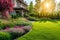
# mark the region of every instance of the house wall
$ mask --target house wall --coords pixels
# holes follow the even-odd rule
[[[27,9],[27,5],[25,4],[23,3],[25,3],[24,0],[18,1],[20,0],[14,0],[12,1],[15,5],[14,4],[14,8],[17,8],[17,10],[15,10],[17,14],[18,10],[19,11],[19,15],[24,16],[25,10],[22,10],[25,9]],[[20,9],[18,8],[22,8],[24,9]]]
[[[14,7],[17,7],[17,0],[12,0],[12,1],[14,5]]]
[[[20,2],[16,0],[12,0],[13,4],[14,4],[14,8],[16,7],[16,8],[20,8],[21,7],[21,8],[25,8],[26,10],[27,6],[24,4],[25,3],[23,0],[21,0],[22,2]],[[23,3],[24,2],[24,3]]]

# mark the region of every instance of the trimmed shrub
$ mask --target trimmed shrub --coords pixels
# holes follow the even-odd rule
[[[49,21],[53,19],[47,18],[40,18],[40,21]]]
[[[15,26],[14,22],[8,22],[10,23],[6,24],[6,28],[7,27],[11,28]]]
[[[12,35],[12,39],[15,39],[25,34],[31,30],[31,26],[25,26],[23,27],[17,26],[14,28],[8,28],[4,30],[1,31],[6,32],[7,32],[11,34]]]
[[[0,40],[11,40],[11,35],[9,33],[5,32],[0,32]]]
[[[10,27],[14,27],[15,24],[12,22],[8,22],[10,23],[5,24],[7,23],[0,23],[0,30],[3,29],[5,29],[7,27],[12,28]]]
[[[7,22],[3,22],[3,20],[0,20],[0,30],[3,29],[8,28],[6,27],[10,28],[13,28],[15,26],[31,26],[31,23],[27,21],[20,20],[16,19],[18,20],[10,20]]]
[[[21,28],[25,30],[25,32],[29,32],[32,28],[31,26],[23,26],[25,27]]]
[[[11,34],[12,35],[12,39],[15,39],[21,36],[25,33],[25,32],[26,31],[21,28],[10,28],[8,29],[2,30],[3,32],[7,32]]]
[[[31,21],[38,21],[40,19],[33,17],[28,17],[27,19]]]
[[[5,28],[6,26],[6,24],[4,23],[0,23],[0,27],[1,29],[0,30]]]
[[[31,23],[29,22],[19,21],[21,22],[17,22],[16,25],[19,26],[31,26]]]

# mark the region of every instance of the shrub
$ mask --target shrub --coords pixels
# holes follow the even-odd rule
[[[40,18],[40,21],[50,21],[52,19],[48,18]]]
[[[5,32],[0,32],[0,40],[11,40],[11,35],[9,33]]]
[[[30,26],[26,26],[22,28],[26,31],[24,32],[29,32],[30,31],[32,27]]]
[[[30,22],[20,21],[21,22],[17,22],[16,25],[19,26],[31,26],[31,23]]]
[[[29,17],[28,20],[33,21],[38,21],[40,19],[33,17]]]
[[[8,22],[10,23],[6,24],[7,25],[5,26],[10,28],[15,26],[14,22]]]
[[[5,28],[6,26],[6,24],[2,23],[0,23],[0,27],[1,29],[0,30]]]
[[[18,17],[16,15],[12,15],[12,18],[16,19]]]
[[[7,28],[4,30],[1,31],[6,32],[7,32],[11,34],[12,35],[12,39],[15,39],[23,35],[31,30],[31,26],[26,26],[20,27],[22,26],[17,26],[14,28]]]
[[[31,23],[27,21],[20,20],[16,19],[18,20],[9,20],[9,21],[5,23],[5,22],[2,21],[4,20],[0,20],[0,30],[3,29],[7,28],[5,27],[11,28],[15,26],[31,26]]]
[[[25,33],[25,32],[26,31],[21,28],[10,28],[8,29],[2,30],[3,32],[7,32],[11,34],[12,35],[12,39],[15,39],[19,37]]]
[[[7,23],[7,24],[3,22],[4,23],[0,23],[0,30],[3,29],[5,29],[7,27],[12,28],[10,27],[14,27],[14,23],[12,22]]]
[[[27,21],[19,20],[17,20],[13,23],[17,26],[31,26],[31,23]]]

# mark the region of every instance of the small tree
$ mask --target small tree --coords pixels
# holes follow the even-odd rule
[[[40,11],[40,0],[35,0],[36,2],[35,6],[34,7],[34,11],[37,13],[41,12]]]
[[[10,12],[14,11],[13,10],[13,5],[12,0],[0,0],[0,11],[3,17],[8,18],[10,18],[9,13]]]
[[[58,6],[57,11],[60,11],[60,1],[57,6]]]
[[[34,13],[33,12],[33,2],[31,0],[29,7],[30,14]]]

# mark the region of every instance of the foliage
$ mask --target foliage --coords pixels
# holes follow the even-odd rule
[[[9,19],[10,17],[9,12],[12,12],[13,10],[13,5],[12,0],[0,0],[0,11],[2,16],[6,18],[4,19]]]
[[[23,21],[23,20],[17,18],[17,19],[9,20],[8,22],[7,20],[0,20],[0,27],[1,28],[0,31],[2,31],[2,35],[4,33],[4,35],[3,36],[1,36],[2,39],[1,40],[5,40],[6,39],[6,40],[12,40],[12,39],[15,39],[25,34],[25,33],[27,33],[28,31],[30,31],[31,27],[32,24],[30,22],[27,21]],[[8,37],[11,39],[8,39]],[[9,33],[9,36],[8,36]],[[5,36],[5,35],[7,35]],[[10,36],[12,36],[10,37]],[[5,33],[6,33],[6,34]],[[3,37],[3,38],[2,37]]]
[[[17,15],[12,15],[13,20],[14,19],[18,18]]]
[[[30,22],[20,21],[16,21],[15,25],[20,26],[29,26],[30,25],[31,27],[31,23]]]
[[[57,6],[57,11],[60,11],[60,1]]]
[[[42,22],[50,21],[51,22],[56,22],[56,20],[53,20],[49,18],[40,18],[39,21]]]
[[[10,21],[6,23],[2,21],[4,20],[0,20],[0,29],[5,29],[7,26],[9,28],[14,27],[15,24],[11,21]]]
[[[10,33],[12,39],[15,39],[23,35],[31,30],[31,26],[16,26],[13,28],[7,28],[4,30],[1,31],[6,32]]]
[[[12,0],[0,0],[0,11],[2,11],[7,10],[12,11],[13,7]]]
[[[25,33],[25,29],[24,31],[22,28],[11,28],[3,30],[3,32],[7,32],[10,33],[12,39],[15,39],[19,37]]]
[[[35,0],[36,2],[35,6],[34,7],[34,11],[35,13],[39,13],[40,9],[39,11],[40,7],[40,0]]]
[[[30,13],[33,13],[33,2],[30,2],[29,9]]]
[[[9,33],[5,32],[0,32],[0,40],[11,40],[11,35]]]
[[[44,7],[44,3],[46,3],[47,1],[41,2],[41,0],[35,0],[36,1],[36,4],[34,5],[34,7],[33,7],[34,9],[33,9],[33,13],[30,13],[30,17],[31,15],[36,17],[41,18],[41,17],[46,17],[46,18],[55,18],[55,15],[57,19],[57,14],[54,12],[54,9],[55,9],[55,0],[52,1],[52,0],[50,0],[53,4],[51,5],[51,7],[50,7],[52,11],[52,12],[50,12],[50,9],[47,9]],[[49,12],[46,12],[46,10],[48,11],[49,10]],[[54,13],[53,12],[54,12]],[[55,14],[54,14],[55,13]]]
[[[29,15],[32,17],[41,18],[45,18],[56,19],[60,19],[60,11],[56,12],[55,11],[51,13],[36,13],[32,15],[34,16]]]
[[[32,28],[31,26],[24,26],[23,28],[25,31],[25,33],[29,32]]]
[[[0,30],[3,29],[8,28],[6,27],[11,28],[15,26],[31,26],[31,23],[27,21],[24,19],[25,20],[19,19],[15,19],[13,20],[13,19],[8,21],[2,20],[0,20]]]
[[[38,21],[39,19],[35,17],[29,17],[28,20],[33,21]]]

